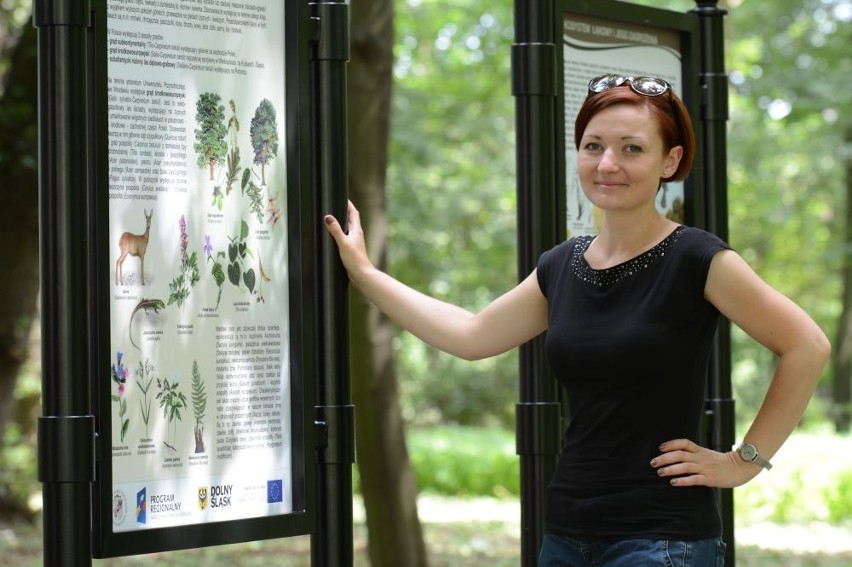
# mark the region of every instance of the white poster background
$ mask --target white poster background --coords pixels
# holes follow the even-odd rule
[[[673,31],[597,18],[579,14],[565,13],[563,31],[565,114],[567,237],[597,233],[600,225],[600,212],[586,198],[579,183],[576,164],[577,154],[574,144],[574,120],[588,92],[588,82],[594,77],[609,73],[631,76],[656,76],[668,81],[680,96],[682,92],[682,67],[678,33]],[[665,183],[657,197],[657,209],[677,222],[684,221],[684,196],[683,183]]]
[[[112,400],[113,528],[118,532],[283,514],[292,511],[288,266],[286,164],[284,3],[279,0],[108,0],[109,182],[109,236],[111,273],[111,366],[109,376]],[[218,132],[210,136],[222,154],[200,166],[197,145],[204,136],[197,106],[203,95],[222,113]],[[277,135],[278,151],[252,142],[253,119]],[[258,110],[273,108],[273,120]]]

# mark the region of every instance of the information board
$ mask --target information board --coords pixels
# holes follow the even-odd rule
[[[108,259],[100,279],[108,309],[108,357],[97,384],[102,420],[100,428],[104,478],[99,482],[110,486],[108,518],[103,487],[99,496],[101,531],[107,535],[153,533],[128,547],[104,545],[104,556],[256,539],[284,533],[280,528],[239,535],[222,527],[240,521],[306,513],[305,458],[307,426],[300,350],[299,194],[297,117],[299,64],[292,52],[301,50],[288,34],[297,34],[305,13],[297,2],[274,0],[104,0],[99,11],[104,72],[96,74],[107,102],[105,152],[100,159],[108,222],[100,229],[101,249]],[[165,529],[220,525],[219,535],[190,543],[165,536]]]
[[[588,83],[593,77],[610,73],[632,76],[655,76],[668,81],[676,93],[687,102],[691,93],[685,84],[684,77],[690,77],[692,46],[695,34],[685,34],[694,24],[694,19],[685,17],[680,21],[672,21],[672,13],[616,2],[602,2],[590,3],[566,0],[563,4],[562,21],[562,74],[563,78],[565,129],[564,136],[566,233],[568,237],[597,233],[600,225],[600,211],[594,208],[582,192],[577,174],[576,164],[577,154],[574,144],[574,119],[588,93]],[[663,183],[656,200],[658,211],[677,222],[684,223],[686,218],[686,196],[683,182]],[[644,11],[644,17],[636,14]]]

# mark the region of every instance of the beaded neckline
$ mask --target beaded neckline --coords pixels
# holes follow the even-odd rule
[[[604,288],[610,287],[625,278],[633,275],[646,269],[656,262],[663,258],[676,242],[685,227],[681,225],[658,244],[634,258],[620,264],[604,269],[595,269],[590,266],[585,259],[584,254],[593,240],[595,236],[586,236],[578,237],[571,260],[573,272],[581,280],[597,287]]]

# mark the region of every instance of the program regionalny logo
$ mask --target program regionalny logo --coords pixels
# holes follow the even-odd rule
[[[148,509],[146,487],[144,487],[136,494],[136,522],[142,524],[146,524],[147,520],[147,507]]]

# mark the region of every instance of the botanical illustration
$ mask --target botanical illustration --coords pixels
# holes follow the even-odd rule
[[[179,389],[179,383],[175,381],[171,383],[166,379],[162,379],[156,378],[158,390],[156,398],[159,402],[159,406],[162,410],[163,416],[168,422],[172,429],[170,439],[165,440],[163,444],[172,451],[177,453],[176,444],[176,432],[177,422],[182,420],[181,410],[187,409],[187,403],[185,395]]]
[[[239,288],[245,287],[249,293],[255,295],[257,303],[265,303],[261,284],[270,282],[271,278],[266,272],[259,254],[257,258],[257,271],[252,267],[251,262],[255,255],[246,243],[249,233],[249,226],[245,221],[241,221],[240,235],[236,237],[228,237],[227,253],[221,250],[214,253],[210,235],[205,236],[205,252],[208,264],[212,263],[211,273],[219,289],[217,299],[216,308],[218,308],[226,275],[231,284]],[[223,262],[227,266],[223,271]]]
[[[278,147],[278,132],[275,108],[269,100],[264,98],[259,104],[251,121],[250,128],[251,143],[254,150],[254,163],[261,166],[261,185],[266,187],[265,174],[265,166],[277,155]]]
[[[144,212],[146,227],[144,233],[140,234],[135,234],[128,232],[124,232],[119,239],[119,243],[120,255],[116,262],[115,275],[117,285],[124,285],[124,281],[122,273],[122,267],[125,260],[128,255],[140,258],[140,269],[141,285],[145,285],[144,268],[144,257],[147,249],[153,213],[153,208],[150,213],[146,209]]]
[[[118,405],[119,411],[118,411],[120,426],[120,440],[123,444],[129,425],[129,418],[126,417],[127,413],[127,403],[124,397],[126,389],[126,381],[129,374],[129,370],[122,362],[123,352],[116,352],[116,363],[111,365],[111,376],[113,381],[117,386],[117,393],[112,395],[111,399]]]
[[[258,267],[260,276],[260,280],[258,283],[258,288],[256,292],[256,301],[259,303],[265,303],[265,299],[263,295],[262,288],[262,284],[270,282],[271,278],[267,275],[264,269],[262,261],[260,257],[260,253],[258,253]]]
[[[209,180],[214,181],[215,166],[221,164],[225,157],[227,149],[225,138],[227,132],[227,128],[224,122],[225,116],[225,109],[221,102],[221,98],[217,93],[207,92],[201,93],[196,104],[196,120],[198,127],[195,131],[196,142],[193,147],[197,155],[197,165],[202,168],[207,167],[209,171]]]
[[[269,215],[269,216],[266,222],[271,223],[274,228],[277,223],[281,218],[283,214],[280,206],[277,201],[278,196],[277,192],[268,198],[268,202],[266,211]]]
[[[235,286],[240,287],[242,281],[250,293],[253,292],[256,281],[256,275],[254,269],[250,267],[247,258],[248,257],[254,258],[252,251],[247,247],[246,240],[249,233],[249,229],[248,225],[245,221],[241,221],[241,228],[239,237],[234,238],[228,237],[230,242],[227,255],[228,260],[227,271],[228,280]]]
[[[170,293],[168,304],[176,303],[181,308],[189,296],[191,290],[197,283],[200,279],[200,272],[198,267],[197,252],[188,253],[188,238],[186,228],[186,221],[184,215],[181,215],[179,222],[179,238],[181,254],[181,262],[179,275],[169,284]]]
[[[260,175],[251,167],[242,168],[239,141],[240,124],[236,103],[233,99],[229,100],[230,115],[225,123],[225,109],[221,102],[220,96],[214,93],[203,93],[198,99],[196,119],[199,128],[195,130],[196,140],[194,147],[197,153],[199,167],[209,167],[210,180],[215,182],[211,204],[222,211],[225,197],[229,195],[238,181],[242,194],[249,198],[249,208],[261,224],[265,221],[275,225],[281,216],[281,210],[276,201],[276,196],[271,196],[265,202],[263,188],[266,187],[265,168],[278,154],[278,128],[275,108],[268,99],[263,99],[256,110],[250,125],[250,138],[254,156],[253,163],[260,166]],[[225,162],[224,181],[221,172],[216,182],[215,167]],[[271,218],[265,220],[267,213]]]
[[[265,212],[263,205],[262,190],[254,181],[255,173],[250,168],[246,168],[243,173],[241,184],[242,193],[250,199],[250,210],[256,217],[261,224],[264,220]]]
[[[213,200],[211,204],[222,210],[224,198],[232,191],[234,183],[236,183],[239,177],[240,165],[240,153],[238,145],[238,136],[240,125],[236,112],[236,105],[233,99],[228,102],[232,113],[227,122],[228,144],[226,166],[227,164],[224,195],[220,184],[213,187]]]
[[[225,275],[223,267],[219,260],[225,258],[225,253],[222,251],[217,252],[214,257],[211,235],[205,235],[205,242],[204,249],[207,259],[208,264],[212,262],[211,273],[217,286],[218,291],[215,309],[218,310],[225,280]]]
[[[193,361],[192,374],[192,387],[191,398],[195,420],[194,434],[195,442],[195,453],[205,453],[203,439],[204,426],[203,421],[205,415],[207,396],[205,390],[205,386],[199,371],[197,361]]]
[[[149,390],[154,378],[152,375],[154,371],[153,365],[146,359],[144,363],[140,360],[136,372],[136,385],[142,393],[142,399],[139,399],[140,411],[145,427],[145,438],[149,438],[149,425],[152,399],[149,398]]]

